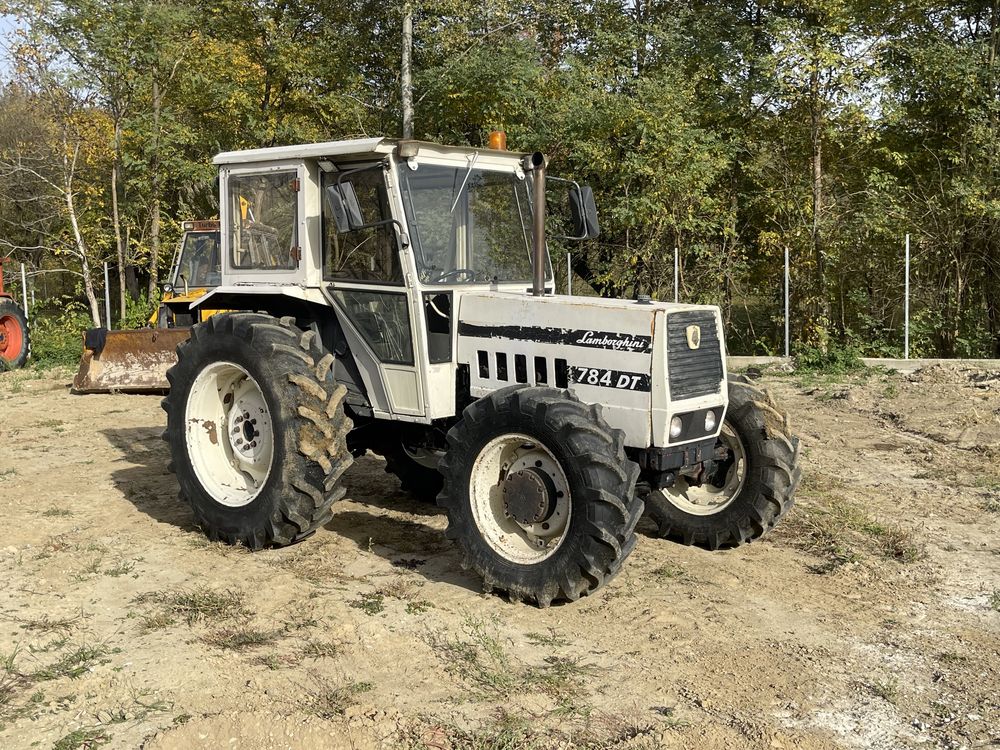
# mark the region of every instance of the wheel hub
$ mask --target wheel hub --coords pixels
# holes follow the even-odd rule
[[[555,508],[556,492],[555,484],[549,475],[535,467],[530,467],[508,474],[502,485],[504,513],[523,526],[528,526],[545,521],[551,516]]]
[[[241,507],[252,501],[262,489],[269,475],[275,447],[271,416],[261,388],[244,368],[232,362],[220,361],[206,366],[192,382],[185,409],[186,442],[191,463],[200,483],[218,503],[231,507]]]

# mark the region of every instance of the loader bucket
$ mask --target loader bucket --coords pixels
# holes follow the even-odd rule
[[[166,372],[177,360],[176,347],[189,338],[191,328],[126,330],[89,329],[84,335],[84,350],[79,369],[73,381],[73,392],[80,393],[169,391]]]

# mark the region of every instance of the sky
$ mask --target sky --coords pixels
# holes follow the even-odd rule
[[[8,80],[11,64],[9,52],[9,43],[11,34],[17,27],[17,22],[12,16],[0,14],[0,84],[5,84]]]

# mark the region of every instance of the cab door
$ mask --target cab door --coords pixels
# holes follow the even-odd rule
[[[415,349],[414,322],[411,315],[412,292],[404,284],[403,244],[390,210],[383,163],[323,173],[321,180],[323,199],[323,249],[324,279],[329,282],[328,291],[351,330],[344,332],[362,346],[351,345],[355,356],[365,359],[361,369],[379,373],[379,383],[370,383],[376,392],[370,394],[377,403],[383,394],[392,415],[423,417],[425,411]]]

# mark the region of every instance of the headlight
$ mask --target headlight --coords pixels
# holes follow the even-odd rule
[[[704,429],[705,428],[705,433],[714,431],[717,423],[716,418],[714,411],[710,410],[705,413]]]
[[[683,430],[683,424],[681,419],[679,416],[675,416],[671,419],[669,433],[671,439],[679,438]]]

